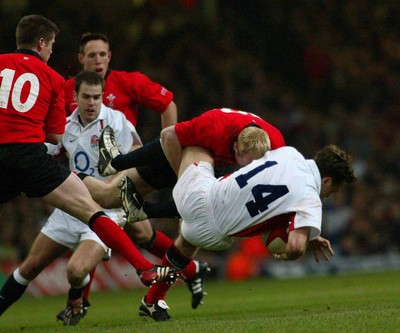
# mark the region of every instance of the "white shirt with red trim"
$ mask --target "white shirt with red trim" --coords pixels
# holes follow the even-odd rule
[[[193,245],[208,250],[220,250],[225,249],[232,245],[235,238],[255,236],[273,228],[291,223],[291,229],[311,227],[310,239],[316,238],[321,233],[322,203],[320,198],[321,182],[321,177],[317,166],[314,160],[306,160],[294,147],[283,147],[269,152],[261,158],[253,162],[230,175],[216,179],[211,164],[204,162],[195,163],[189,166],[180,177],[173,191],[173,196],[182,219],[181,232],[184,238]]]
[[[113,128],[115,135],[115,140],[121,153],[124,154],[128,153],[133,144],[143,145],[134,126],[126,118],[124,114],[107,107],[102,104],[99,115],[96,120],[84,126],[79,122],[79,112],[77,108],[67,119],[67,123],[61,143],[57,146],[48,144],[48,150],[51,155],[56,155],[65,150],[69,156],[69,162],[70,170],[74,172],[82,172],[99,179],[105,179],[105,177],[100,176],[97,169],[97,165],[99,156],[99,139],[101,132],[105,126],[109,125]],[[119,223],[119,215],[124,211],[120,208],[114,209],[105,209],[104,211],[115,221]],[[82,228],[87,227],[83,225]]]
[[[69,156],[69,163],[71,171],[78,172],[82,172],[100,179],[104,179],[104,177],[100,176],[97,169],[97,165],[99,156],[99,139],[101,132],[105,126],[109,125],[113,128],[115,135],[115,140],[120,152],[124,154],[128,153],[134,143],[142,145],[140,138],[134,126],[126,118],[124,114],[102,105],[98,118],[84,127],[80,122],[78,117],[79,113],[78,108],[67,119],[67,123],[61,144],[58,148],[59,152],[65,149]],[[57,151],[52,151],[53,156],[57,154]]]
[[[287,221],[292,220],[294,224],[291,228],[311,227],[310,239],[316,238],[321,233],[322,211],[322,203],[320,198],[321,182],[320,173],[314,160],[306,160],[294,147],[284,147],[268,152],[261,158],[242,168],[238,171],[226,177],[221,177],[210,190],[208,201],[213,212],[214,220],[221,233],[233,237],[246,237],[261,233],[271,221],[276,222],[281,218]]]

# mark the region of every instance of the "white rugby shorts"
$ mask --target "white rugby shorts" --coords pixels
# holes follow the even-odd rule
[[[191,165],[187,168],[177,182],[173,190],[173,195],[178,211],[182,217],[181,230],[182,236],[190,243],[195,246],[203,249],[216,251],[225,249],[229,247],[233,244],[234,240],[223,234],[219,231],[214,222],[212,211],[212,205],[210,202],[210,190],[217,181],[215,177],[213,167],[208,162],[202,162]]]
[[[54,241],[62,245],[71,249],[74,249],[78,247],[79,243],[85,240],[93,240],[100,244],[104,249],[107,252],[108,247],[102,242],[95,232],[90,229],[89,226],[77,219],[58,209],[55,209],[41,230],[41,232]]]

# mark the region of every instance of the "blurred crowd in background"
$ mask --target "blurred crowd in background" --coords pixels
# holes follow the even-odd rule
[[[312,158],[316,151],[329,143],[334,143],[347,150],[353,157],[358,182],[324,202],[323,235],[332,242],[337,255],[347,256],[376,254],[400,250],[400,8],[397,1],[341,0],[305,1],[144,0],[96,1],[51,1],[3,0],[0,7],[1,53],[13,51],[15,26],[21,16],[31,13],[42,14],[57,23],[61,30],[49,64],[66,78],[81,70],[77,58],[79,38],[83,32],[103,32],[109,37],[113,54],[111,67],[118,70],[140,71],[174,92],[180,121],[188,119],[209,109],[220,107],[229,107],[255,113],[276,126],[282,131],[288,145],[294,146],[308,158]],[[41,201],[19,197],[9,205],[0,219],[0,239],[1,253],[23,258],[52,209]],[[138,123],[138,130],[143,142],[147,142],[160,133],[159,116],[142,108]],[[226,253],[212,254],[217,257],[246,252],[244,242]],[[171,233],[176,233],[177,223],[170,223]],[[257,248],[249,253],[259,253]]]

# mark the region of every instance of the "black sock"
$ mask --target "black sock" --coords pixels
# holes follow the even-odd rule
[[[144,201],[143,206],[143,210],[149,218],[180,218],[180,215],[177,209],[175,202],[172,200],[164,202],[156,203],[155,203]]]
[[[135,167],[150,165],[156,161],[160,160],[160,156],[165,156],[165,155],[162,149],[160,139],[158,138],[139,148],[124,155],[119,155],[111,161],[111,166],[113,167],[118,171],[120,171]]]
[[[16,281],[12,273],[8,278],[0,291],[0,316],[15,302],[23,295],[27,287],[27,285],[22,285]]]
[[[84,287],[79,289],[71,287],[69,290],[68,297],[69,299],[76,300],[82,297],[84,289]]]
[[[179,269],[183,269],[191,262],[191,258],[186,257],[177,249],[175,245],[172,245],[171,247],[167,249],[166,253],[166,257],[171,264],[179,268]]]
[[[78,172],[77,175],[82,181],[87,177],[90,175],[80,172]]]

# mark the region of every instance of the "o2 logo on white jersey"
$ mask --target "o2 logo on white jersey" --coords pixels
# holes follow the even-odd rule
[[[285,185],[278,185],[256,184],[251,190],[254,200],[248,201],[245,205],[251,217],[254,217],[259,214],[267,210],[272,202],[289,193],[288,187]],[[277,161],[266,161],[266,162],[258,166],[246,173],[238,176],[235,179],[240,188],[243,188],[248,185],[248,180],[260,172],[267,168],[277,165]]]
[[[87,153],[83,151],[79,151],[73,155],[73,169],[83,173],[89,174],[91,176],[95,175],[94,174],[95,170],[90,164],[90,159]]]
[[[38,77],[32,73],[25,73],[21,75],[16,79],[14,85],[13,82],[15,74],[15,70],[10,69],[6,68],[0,72],[0,77],[2,77],[0,88],[0,108],[7,109],[11,94],[11,102],[13,107],[16,111],[24,113],[30,110],[34,105],[38,97],[40,88],[39,81]],[[22,102],[21,99],[22,89],[26,83],[30,83],[30,88],[28,96],[26,101]]]

